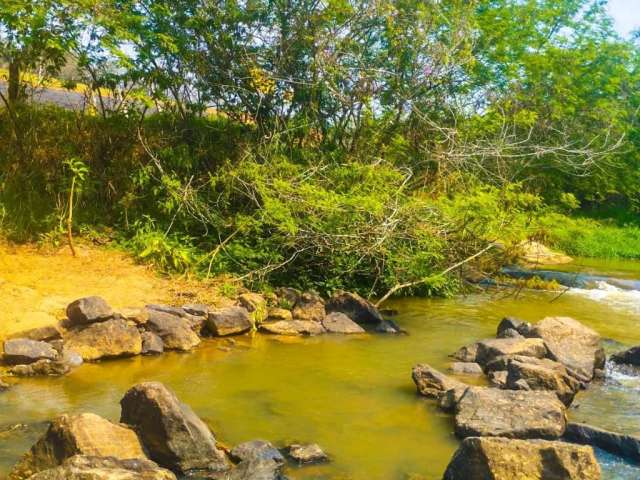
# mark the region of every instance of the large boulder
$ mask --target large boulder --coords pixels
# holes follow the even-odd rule
[[[259,328],[261,331],[272,334],[288,336],[299,336],[303,335],[308,336],[321,334],[325,333],[325,329],[320,322],[306,320],[293,320],[289,321],[285,321],[269,322],[261,324]]]
[[[326,315],[325,304],[324,300],[318,295],[312,292],[304,292],[297,300],[292,312],[293,318],[297,320],[321,322]]]
[[[147,382],[136,385],[126,392],[120,403],[122,408],[121,422],[131,426],[137,431],[149,457],[160,465],[180,474],[189,474],[201,472],[223,472],[230,467],[223,451],[218,449],[214,435],[203,421],[186,405],[181,403],[174,393],[158,382]]]
[[[268,441],[260,440],[253,440],[235,446],[230,452],[230,456],[232,460],[238,463],[244,461],[249,461],[257,459],[268,460],[272,460],[280,464],[285,464],[285,459],[279,450]]]
[[[365,333],[365,330],[343,313],[338,312],[334,312],[328,314],[322,321],[322,325],[328,333],[349,334]]]
[[[622,457],[627,460],[636,463],[640,463],[640,437],[612,432],[589,425],[577,423],[568,423],[564,438],[571,442],[589,445],[596,447]]]
[[[51,345],[45,342],[21,338],[4,341],[4,353],[3,358],[5,363],[12,365],[33,363],[42,359],[55,360],[58,358],[59,354]]]
[[[640,346],[636,346],[629,349],[611,355],[610,360],[617,364],[630,365],[636,366],[640,367]]]
[[[483,366],[485,366],[497,357],[508,355],[515,355],[528,356],[538,358],[543,358],[548,354],[543,340],[535,338],[531,339],[527,338],[501,338],[499,339],[489,339],[478,342],[478,347],[476,357],[476,362]]]
[[[114,311],[103,298],[96,296],[91,296],[76,300],[67,306],[66,312],[70,326],[86,324],[108,320],[114,317]]]
[[[83,455],[101,457],[112,457],[116,459],[145,459],[146,457],[138,437],[134,431],[124,426],[115,424],[92,413],[84,413],[76,415],[63,415],[52,422],[46,432],[33,446],[11,473],[10,478],[14,480],[20,480],[25,479],[38,472],[59,466],[66,460],[76,455]]]
[[[249,315],[249,311],[243,307],[228,307],[222,309],[209,312],[207,323],[207,328],[213,335],[220,336],[224,336],[240,334],[248,331],[254,326]]]
[[[68,331],[65,336],[65,348],[72,350],[80,355],[84,361],[93,361],[103,359],[140,355],[142,348],[142,341],[141,336],[137,328],[130,325],[123,319],[114,319],[97,323],[93,323],[84,327],[78,327]]]
[[[493,388],[477,388],[468,388],[457,403],[455,418],[455,433],[462,438],[473,436],[498,436],[523,439],[536,438],[555,439],[562,436],[567,424],[565,408],[554,392],[501,390]]]
[[[438,398],[447,391],[453,389],[461,387],[466,387],[466,385],[440,372],[427,364],[418,364],[412,368],[412,378],[420,394],[430,398]]]
[[[598,333],[570,317],[547,317],[533,326],[529,336],[543,339],[548,350],[549,358],[561,363],[581,381],[588,382],[592,380],[596,369],[604,368],[605,356],[601,344],[601,338]]]
[[[331,297],[326,304],[326,311],[329,313],[336,312],[343,313],[357,323],[362,324],[378,324],[383,321],[383,317],[375,306],[370,302],[355,293],[343,292],[338,292]]]
[[[146,328],[150,331],[158,335],[163,341],[164,349],[173,350],[187,351],[198,345],[201,341],[199,337],[194,331],[188,319],[173,314],[158,310],[148,308],[149,318],[146,324]]]
[[[65,461],[61,466],[39,472],[29,478],[29,480],[176,480],[176,476],[168,470],[158,467],[155,463],[145,459],[118,459],[111,457],[100,457],[80,455],[76,455]]]
[[[533,359],[529,357],[519,357],[508,362],[507,371],[506,388],[513,389],[520,389],[522,385],[527,390],[545,390],[555,392],[560,400],[567,406],[571,404],[576,394],[581,389],[581,383],[571,376],[563,365],[552,360],[546,359]]]
[[[442,480],[588,480],[601,480],[601,472],[591,447],[579,446],[557,441],[533,440],[516,440],[504,438],[467,438],[462,443],[450,462]]]

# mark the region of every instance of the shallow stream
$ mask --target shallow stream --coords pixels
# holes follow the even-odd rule
[[[500,318],[509,315],[533,321],[552,315],[572,316],[597,330],[606,339],[609,351],[640,343],[640,293],[599,284],[596,290],[571,290],[564,293],[489,291],[445,300],[405,299],[388,304],[399,312],[395,320],[411,334],[407,336],[321,337],[284,340],[263,335],[236,337],[234,346],[225,340],[205,340],[201,346],[189,354],[168,353],[160,357],[139,357],[83,366],[64,378],[27,379],[0,396],[0,432],[14,427],[10,432],[0,433],[0,479],[46,428],[46,421],[62,413],[90,411],[118,421],[120,398],[131,385],[148,379],[164,382],[209,423],[219,440],[229,445],[261,437],[281,446],[294,441],[319,443],[333,458],[328,465],[289,470],[291,479],[343,479],[362,480],[439,479],[458,443],[452,433],[452,418],[440,412],[432,401],[417,396],[410,375],[412,365],[423,361],[445,371],[449,361],[447,355],[463,345],[493,335]],[[640,378],[615,371],[605,383],[580,393],[570,411],[570,419],[628,433],[640,434]],[[638,480],[640,470],[611,456],[600,455],[605,480]],[[640,279],[640,263],[624,263],[625,278]],[[590,270],[602,274],[619,271],[621,266],[589,263]]]

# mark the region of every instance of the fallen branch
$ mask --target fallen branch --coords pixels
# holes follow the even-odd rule
[[[378,307],[396,292],[402,289],[412,287],[427,281],[434,276],[430,276],[414,281],[396,285],[389,290],[379,301],[375,303],[375,307]],[[495,247],[495,243],[492,243],[480,251],[453,265],[441,272],[438,276],[443,276],[470,261],[478,257]]]

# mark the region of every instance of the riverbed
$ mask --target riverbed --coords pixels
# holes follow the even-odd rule
[[[414,480],[439,479],[457,446],[451,417],[439,411],[433,401],[417,396],[410,374],[413,364],[424,362],[446,371],[451,352],[478,339],[493,336],[499,320],[508,315],[534,322],[546,316],[573,316],[607,338],[606,347],[609,351],[640,343],[640,309],[634,292],[617,292],[602,286],[602,293],[579,290],[563,292],[490,290],[448,299],[402,299],[388,304],[399,312],[393,319],[411,334],[404,336],[367,335],[283,339],[261,335],[235,337],[233,341],[209,339],[191,353],[171,353],[158,357],[142,357],[85,365],[63,378],[26,379],[0,396],[0,431],[13,427],[11,432],[0,434],[0,479],[46,428],[46,421],[62,413],[93,412],[116,421],[119,417],[119,400],[129,387],[143,380],[158,380],[169,386],[209,424],[220,441],[229,445],[261,437],[281,446],[295,441],[319,443],[333,459],[326,465],[289,470],[291,479]],[[640,434],[640,378],[612,370],[610,379],[579,394],[570,411],[570,419],[628,433]],[[611,456],[600,455],[605,480],[638,480],[640,470]],[[628,278],[640,278],[640,262],[623,264]],[[590,263],[590,268],[607,274],[607,265]]]

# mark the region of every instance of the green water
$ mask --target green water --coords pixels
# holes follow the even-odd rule
[[[598,330],[603,336],[629,345],[640,343],[639,315],[631,308],[572,294],[561,295],[541,292],[523,292],[517,296],[494,292],[463,296],[446,300],[407,299],[389,304],[400,312],[395,320],[411,334],[407,336],[320,337],[282,340],[262,335],[238,337],[229,352],[225,340],[207,340],[193,352],[185,354],[170,353],[159,357],[142,357],[85,365],[63,378],[27,379],[0,396],[0,428],[21,422],[28,426],[0,436],[0,477],[45,429],[45,421],[62,413],[91,411],[116,421],[119,417],[119,400],[130,385],[151,379],[166,383],[208,423],[221,441],[229,445],[259,437],[281,446],[293,441],[320,443],[333,459],[329,465],[291,470],[289,476],[295,479],[351,479],[356,480],[439,479],[458,444],[452,433],[452,418],[438,411],[433,402],[417,396],[410,375],[412,365],[423,361],[446,370],[447,355],[466,343],[494,335],[497,322],[507,314],[534,321],[550,315],[570,315]],[[617,397],[605,386],[592,388],[578,395],[579,408],[570,411],[573,418],[627,431],[640,432],[636,387],[632,385]],[[613,465],[605,479],[634,478]]]

